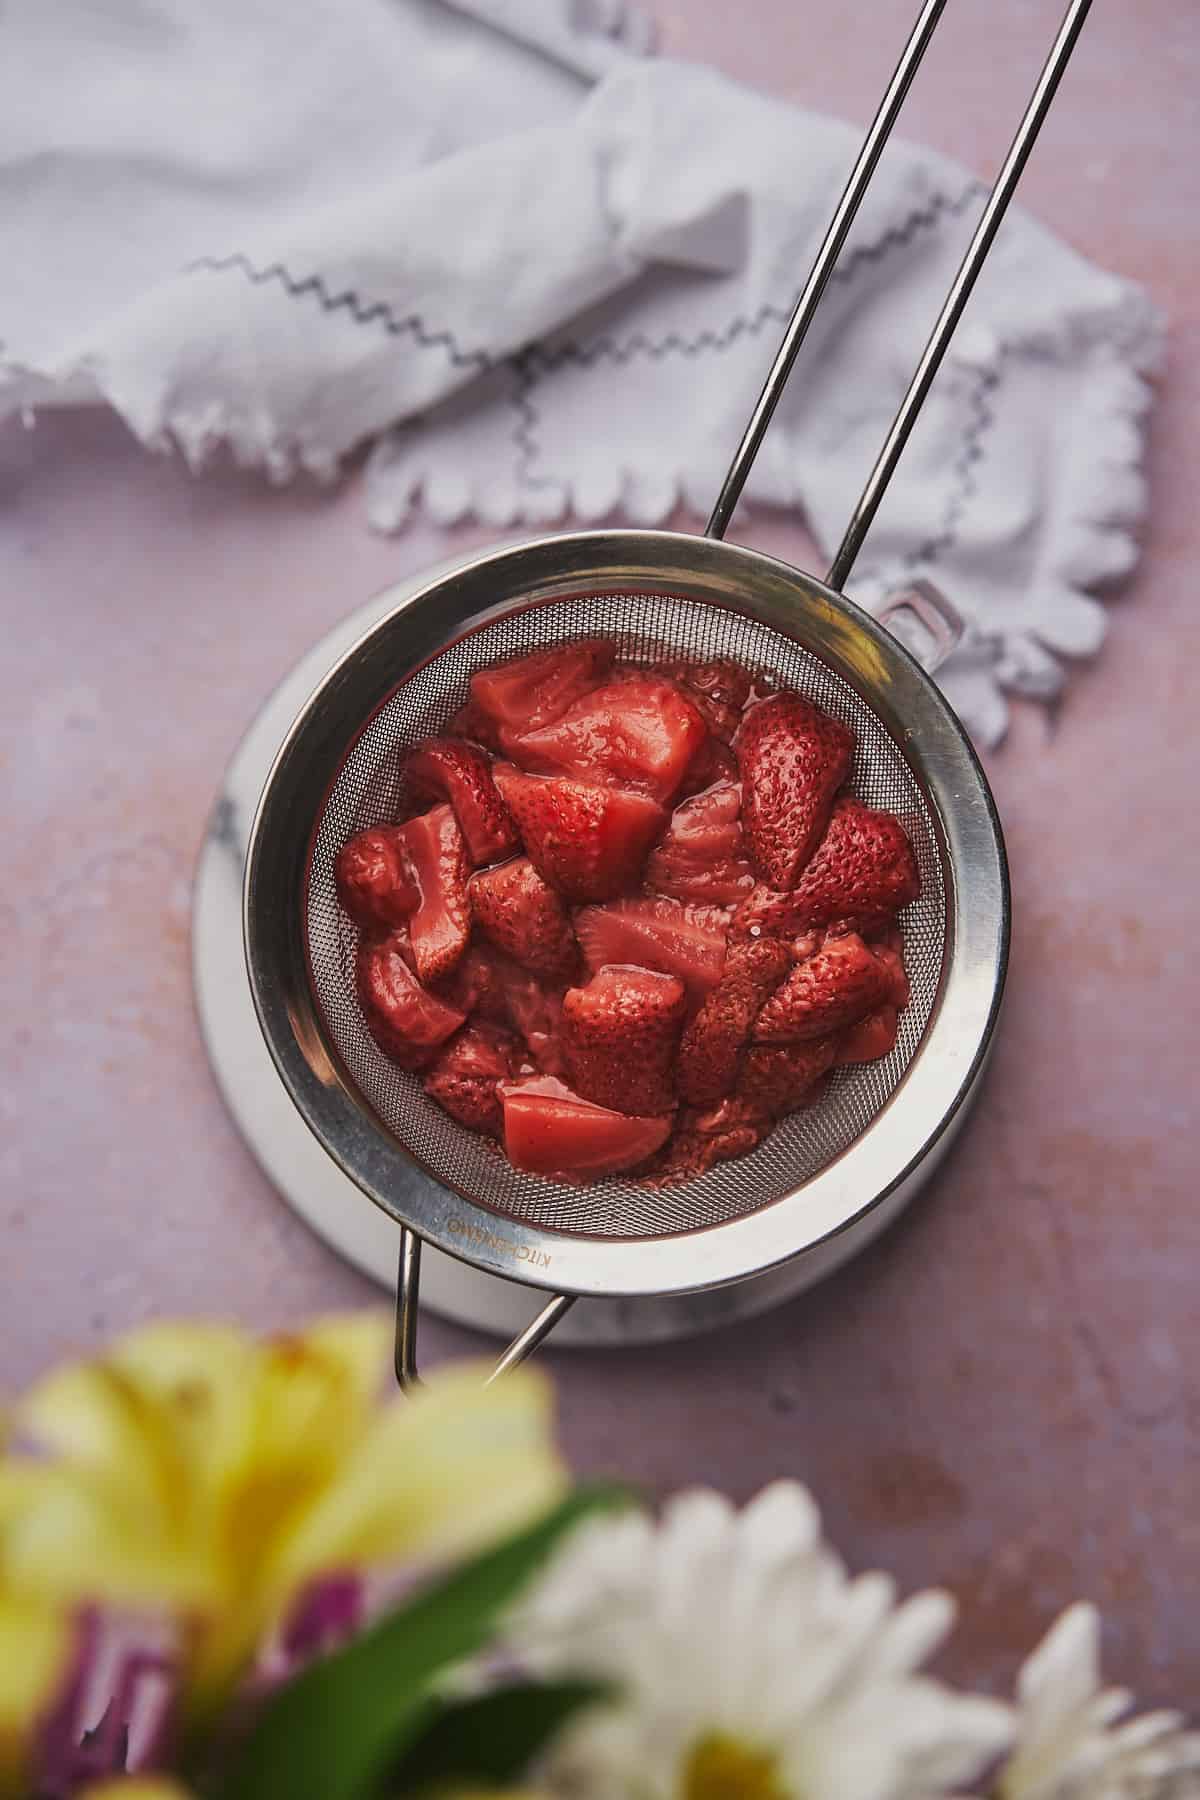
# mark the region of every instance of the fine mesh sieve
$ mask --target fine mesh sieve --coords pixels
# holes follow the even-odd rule
[[[678,595],[600,594],[522,610],[465,634],[398,687],[358,736],[326,798],[315,829],[308,880],[307,927],[311,978],[325,1027],[366,1107],[439,1181],[479,1205],[546,1229],[627,1239],[701,1229],[770,1203],[810,1179],[853,1142],[893,1093],[916,1049],[935,1003],[945,943],[945,885],[930,811],[902,752],[865,699],[818,657],[762,622]],[[380,1051],[366,1027],[353,984],[358,931],[338,904],[332,872],[337,851],[353,832],[398,816],[403,751],[441,729],[464,700],[471,673],[532,649],[598,635],[618,643],[620,655],[642,663],[719,656],[805,695],[852,728],[858,749],[850,788],[861,800],[899,815],[914,844],[922,879],[922,895],[904,913],[905,959],[913,989],[895,1050],[884,1061],[838,1072],[820,1105],[787,1118],[755,1152],[679,1187],[655,1192],[629,1181],[609,1180],[580,1188],[517,1172],[487,1141],[459,1126],[425,1095],[420,1082]]]
[[[498,1372],[529,1353],[578,1294],[626,1297],[697,1293],[753,1279],[809,1256],[820,1261],[837,1235],[869,1234],[902,1206],[944,1151],[978,1086],[1003,991],[1010,926],[1004,845],[986,781],[961,727],[922,667],[887,629],[846,600],[842,589],[991,244],[1091,3],[1072,0],[968,249],[824,582],[722,539],[742,486],[944,1],[926,0],[806,283],[702,538],[662,532],[603,531],[548,538],[472,560],[401,601],[338,660],[305,706],[272,765],[248,839],[243,924],[251,992],[267,1046],[300,1114],[341,1169],[402,1226],[397,1304],[397,1377],[413,1381],[419,1244],[427,1240],[483,1270],[558,1292],[500,1361]],[[665,1193],[617,1179],[577,1187],[517,1173],[495,1148],[455,1124],[373,1044],[354,996],[355,930],[336,905],[332,860],[352,832],[395,815],[402,750],[447,724],[475,670],[532,649],[592,636],[610,637],[631,661],[725,657],[806,695],[854,729],[853,793],[900,816],[917,852],[923,892],[901,917],[912,994],[894,1051],[880,1063],[838,1072],[819,1104],[782,1122],[757,1150]],[[932,635],[928,669],[956,640],[953,610],[919,582],[884,613],[915,615]]]

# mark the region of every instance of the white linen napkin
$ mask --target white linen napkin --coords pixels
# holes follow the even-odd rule
[[[331,478],[348,452],[374,438],[365,484],[372,523],[396,530],[417,502],[444,522],[474,514],[499,526],[612,516],[659,523],[680,498],[706,512],[858,144],[859,129],[768,99],[701,67],[648,57],[645,21],[611,0],[205,0],[7,0],[0,86],[0,416],[53,404],[108,402],[150,448],[178,448],[197,469],[220,444],[280,482],[300,470]],[[847,591],[868,606],[914,574],[939,581],[970,622],[969,640],[941,677],[972,731],[989,742],[1004,730],[1006,690],[1051,697],[1063,680],[1059,657],[1093,653],[1104,634],[1104,610],[1086,590],[1132,566],[1143,497],[1140,425],[1161,328],[1148,299],[1017,213],[1004,229]],[[748,486],[749,499],[801,509],[821,546],[832,549],[907,380],[983,197],[980,182],[943,157],[903,142],[889,148]]]

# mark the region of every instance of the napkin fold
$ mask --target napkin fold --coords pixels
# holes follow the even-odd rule
[[[371,523],[395,531],[418,504],[443,522],[473,515],[500,527],[610,518],[658,524],[681,501],[707,512],[859,143],[860,129],[755,94],[709,69],[649,56],[645,18],[606,0],[311,0],[300,12],[286,0],[9,0],[0,84],[0,417],[53,405],[106,402],[151,449],[177,448],[197,470],[221,445],[274,480],[334,476],[348,452],[371,440],[365,487]],[[1052,698],[1069,660],[1097,650],[1105,611],[1089,590],[1132,567],[1144,497],[1141,430],[1163,327],[1144,292],[1089,263],[1019,211],[1007,220],[847,589],[868,608],[917,574],[939,582],[969,622],[968,640],[938,678],[981,741],[1003,733],[1008,692]],[[748,500],[801,510],[823,550],[835,547],[978,214],[984,186],[948,158],[900,141],[887,151],[747,487]]]

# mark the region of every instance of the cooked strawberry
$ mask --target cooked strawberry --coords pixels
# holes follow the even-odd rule
[[[869,809],[853,798],[843,797],[836,802],[824,838],[794,890],[784,894],[758,886],[740,907],[734,919],[733,934],[737,938],[764,933],[791,934],[841,920],[860,930],[879,929],[893,913],[919,896],[920,879],[912,847],[899,821],[890,813]]]
[[[903,936],[899,928],[893,925],[885,932],[869,940],[871,950],[887,974],[888,987],[884,997],[886,1001],[899,1010],[903,1010],[910,997],[910,986],[903,958]]]
[[[474,726],[472,734],[489,733],[479,739],[509,751],[510,740],[552,723],[602,679],[612,664],[616,648],[612,643],[586,641],[547,648],[477,673],[471,679],[468,717]]]
[[[343,845],[335,861],[335,881],[340,902],[358,924],[371,928],[398,926],[420,903],[420,895],[401,828],[383,825],[360,832]]]
[[[568,1078],[576,1092],[588,1100],[621,1112],[654,1115],[671,1110],[675,1103],[674,1065],[687,1007],[685,989],[676,977],[626,965],[607,965],[599,970],[585,987],[568,989],[563,1001],[562,1046]]]
[[[736,1092],[738,1098],[778,1118],[810,1102],[817,1095],[819,1083],[838,1058],[840,1040],[835,1036],[795,1044],[777,1045],[751,1045],[745,1055]]]
[[[671,1129],[671,1117],[630,1116],[590,1103],[552,1077],[543,1076],[500,1086],[503,1109],[505,1150],[514,1167],[536,1174],[598,1177],[628,1170],[646,1161],[664,1142]]]
[[[684,662],[675,665],[676,677],[689,686],[717,701],[741,710],[745,705],[751,692],[751,675],[744,669],[729,659],[711,659],[702,663]]]
[[[497,957],[498,973],[503,989],[507,1020],[526,1045],[530,1062],[541,1072],[551,1075],[561,1074],[564,1067],[560,1041],[565,981],[553,982],[537,976],[506,957]]]
[[[728,660],[713,660],[703,663],[678,662],[666,665],[662,672],[669,675],[696,696],[696,703],[714,736],[729,742],[736,731],[750,690],[749,674]]]
[[[704,693],[689,689],[689,694],[705,722],[711,735],[720,742],[726,744],[731,743],[741,723],[742,713],[740,709]]]
[[[695,703],[676,682],[651,672],[620,673],[574,702],[555,722],[537,729],[528,729],[508,746],[510,759],[528,771],[568,775],[580,780],[613,784],[645,794],[661,803],[673,798],[685,772],[709,734]]]
[[[445,728],[447,735],[475,742],[493,751],[500,751],[499,729],[496,720],[472,700],[468,700],[452,717]]]
[[[499,1137],[504,1119],[497,1091],[498,1082],[510,1080],[515,1071],[518,1046],[512,1034],[492,1024],[471,1022],[446,1045],[422,1080],[426,1092],[452,1117],[469,1129]]]
[[[477,745],[452,737],[427,740],[408,757],[404,771],[414,791],[423,797],[441,797],[450,801],[472,862],[477,866],[497,861],[517,849],[516,827],[496,788],[491,771],[491,758]]]
[[[798,695],[782,692],[753,707],[745,716],[735,744],[743,785],[743,822],[749,854],[761,878],[777,890],[791,889],[816,849],[828,823],[834,798],[850,769],[854,744],[850,730]]]
[[[529,858],[521,857],[473,876],[468,887],[473,917],[480,930],[497,946],[533,972],[551,976],[567,976],[573,969],[578,953],[570,920],[560,895],[543,881]]]
[[[738,1099],[728,1099],[705,1111],[690,1110],[683,1115],[675,1131],[648,1169],[644,1178],[648,1185],[659,1188],[674,1186],[704,1175],[716,1162],[742,1156],[755,1148],[771,1127],[771,1117],[761,1107]]]
[[[715,736],[710,735],[703,743],[686,771],[679,792],[679,798],[685,799],[719,782],[736,784],[740,781],[737,762],[731,750]]]
[[[892,974],[856,933],[837,938],[827,938],[819,950],[798,965],[764,1005],[754,1025],[753,1038],[756,1043],[792,1043],[824,1037],[862,1018],[882,1002],[891,988]],[[754,947],[773,941],[765,938]]]
[[[496,783],[520,830],[528,856],[543,879],[572,902],[602,901],[635,886],[651,845],[661,833],[665,822],[663,810],[648,797],[615,788],[596,786],[568,778],[530,775],[502,762],[494,768]]]
[[[792,967],[788,945],[773,938],[731,948],[721,978],[687,1028],[680,1046],[677,1074],[680,1095],[693,1105],[709,1105],[732,1093],[736,1083],[741,1056],[762,1007]]]
[[[775,692],[728,662],[614,668],[615,644],[585,642],[534,653],[473,677],[469,699],[438,737],[417,746],[406,761],[408,807],[444,799],[423,816],[361,834],[342,850],[335,870],[342,902],[365,929],[356,978],[374,1037],[406,1068],[422,1071],[426,1091],[468,1130],[499,1136],[514,1166],[570,1181],[624,1173],[657,1187],[692,1180],[759,1145],[779,1117],[819,1099],[831,1068],[888,1055],[909,990],[897,912],[920,892],[915,857],[898,820],[836,795],[852,758],[851,733],[795,694]]]
[[[408,923],[418,977],[427,984],[448,976],[465,951],[470,933],[470,911],[467,894],[469,866],[465,842],[450,805],[441,805],[399,827],[420,889],[420,904]]]
[[[710,1136],[718,1136],[731,1130],[765,1126],[769,1118],[764,1108],[746,1097],[735,1095],[724,1099],[709,1107],[693,1111],[689,1116],[689,1121],[696,1130]]]
[[[492,1023],[507,1024],[511,1017],[506,995],[506,972],[515,966],[488,946],[471,943],[450,975],[437,986],[440,995],[467,1015],[475,1015]]]
[[[895,1046],[898,1028],[898,1012],[894,1005],[884,1004],[842,1033],[839,1039],[836,1060],[839,1066],[870,1062],[888,1055]]]
[[[734,784],[720,783],[686,800],[676,807],[664,838],[651,855],[646,866],[646,885],[656,892],[678,899],[724,904],[740,901],[754,887],[754,878],[744,854],[740,821],[740,789]]]
[[[563,997],[567,984],[565,979],[553,980],[540,977],[489,944],[472,943],[453,972],[437,989],[441,997],[464,1013],[482,1021],[510,1028],[520,1044],[525,1065],[548,1074],[561,1074],[563,1066],[559,1041]]]
[[[357,993],[367,1026],[380,1048],[407,1069],[418,1069],[433,1059],[439,1045],[464,1023],[464,1013],[427,991],[412,973],[406,957],[407,937],[402,930],[383,938],[363,940],[358,949],[356,972]]]
[[[728,925],[727,916],[720,908],[687,904],[664,898],[633,898],[581,910],[575,916],[576,934],[589,975],[608,963],[629,964],[676,976],[684,983],[691,1005],[699,1005],[720,977],[724,964]]]

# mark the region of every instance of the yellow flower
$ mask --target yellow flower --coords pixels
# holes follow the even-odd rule
[[[82,1791],[79,1800],[195,1800],[191,1790],[187,1789],[170,1777],[144,1775],[116,1777],[90,1786]],[[453,1787],[437,1790],[438,1800],[547,1800],[538,1790],[518,1788],[505,1789]]]
[[[550,1437],[551,1394],[541,1378],[522,1370],[485,1389],[481,1370],[464,1366],[434,1379],[414,1397],[377,1404],[388,1353],[389,1325],[375,1315],[330,1320],[298,1335],[259,1341],[233,1328],[191,1324],[152,1325],[117,1342],[102,1360],[72,1364],[53,1372],[28,1395],[20,1420],[46,1453],[36,1505],[19,1507],[9,1532],[9,1564],[24,1587],[60,1597],[170,1607],[196,1627],[190,1685],[200,1705],[217,1700],[302,1588],[320,1574],[414,1560],[433,1562],[475,1549],[531,1518],[555,1500],[565,1482]]]
[[[0,1591],[0,1796],[21,1793],[32,1739],[65,1669],[70,1640],[66,1621],[55,1607]]]
[[[191,1792],[170,1777],[151,1775],[116,1776],[82,1790],[79,1800],[192,1800]]]
[[[44,1599],[14,1592],[7,1571],[7,1526],[18,1504],[17,1484],[0,1482],[0,1797],[22,1790],[32,1738],[63,1675],[70,1649],[70,1627],[61,1609]],[[0,1419],[0,1457],[3,1453],[3,1423]]]

